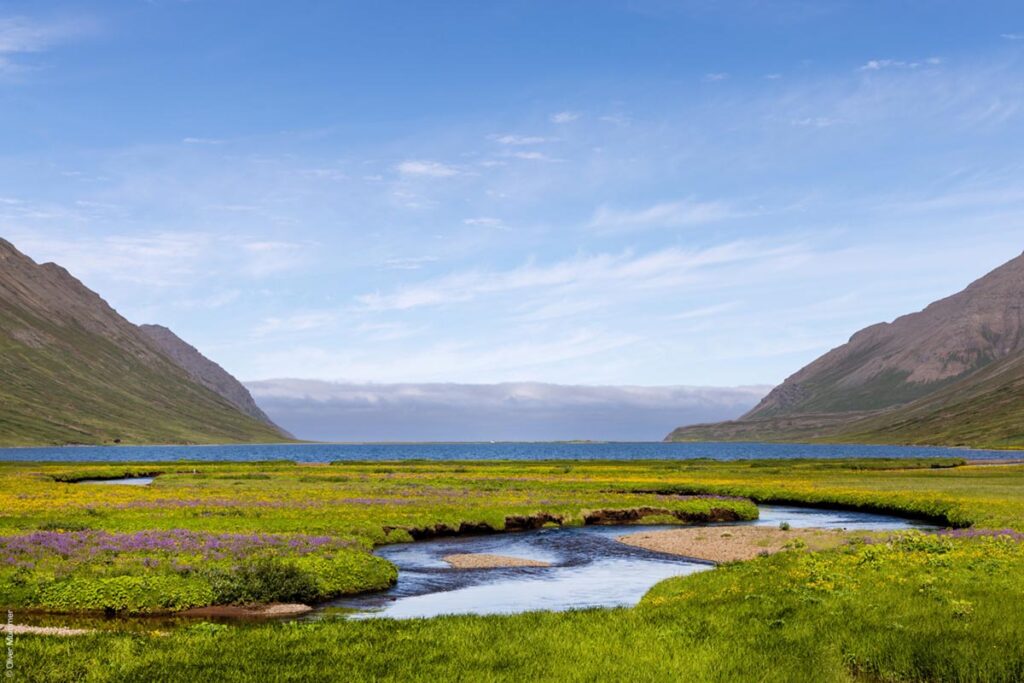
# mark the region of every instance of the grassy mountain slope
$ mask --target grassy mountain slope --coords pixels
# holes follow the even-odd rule
[[[835,441],[840,430],[852,421],[858,421],[865,416],[874,413],[824,413],[818,414],[783,416],[755,419],[744,419],[724,422],[692,425],[678,428],[666,437],[665,441],[688,442],[715,442],[730,441],[753,442],[798,442]]]
[[[907,405],[851,423],[843,424],[830,440],[851,442],[929,444],[999,448],[1024,447],[1024,353],[990,365],[972,376]]]
[[[271,442],[284,440],[279,431],[244,414],[220,396],[192,381],[185,371],[151,345],[135,325],[131,324],[61,267],[51,264],[38,265],[0,238],[0,445],[131,443]]]
[[[139,329],[156,348],[187,372],[191,379],[222,397],[243,413],[276,429],[280,430],[256,403],[248,389],[219,365],[204,356],[196,349],[180,338],[168,328],[158,325],[140,325]]]
[[[873,325],[853,335],[849,342],[829,352],[794,374],[762,400],[744,419],[759,419],[787,415],[871,411],[884,409],[914,401],[954,384],[992,363],[1024,351],[1024,316],[1021,305],[1024,298],[1024,258],[1023,254],[976,281],[959,293],[931,304],[922,311],[903,316],[890,323]]]
[[[930,305],[923,311],[900,318],[892,323],[872,326],[854,335],[849,343],[828,353],[793,375],[768,395],[753,411],[736,421],[678,428],[666,438],[671,441],[787,441],[959,445],[981,447],[1024,447],[1024,255],[1010,261],[957,294]]]

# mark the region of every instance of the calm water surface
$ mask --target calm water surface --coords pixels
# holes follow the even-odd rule
[[[554,610],[635,605],[653,585],[664,579],[710,569],[712,564],[631,547],[614,540],[621,535],[649,530],[664,530],[665,526],[592,526],[425,541],[381,547],[376,553],[394,563],[399,569],[398,584],[388,591],[338,600],[325,607],[352,609],[354,618],[379,617],[404,618],[439,616],[443,614],[504,614],[536,610]],[[781,506],[760,506],[760,519],[742,524],[777,526],[785,520],[794,528],[814,527],[859,530],[891,530],[935,527],[896,517],[855,512],[844,512]],[[441,559],[452,553],[488,553],[540,560],[551,563],[552,567],[454,570]],[[321,608],[309,618],[321,618],[332,610]]]
[[[85,479],[77,481],[76,484],[97,485],[118,485],[141,486],[148,486],[154,481],[154,477],[125,477],[127,478],[109,479]]]
[[[603,459],[622,460],[645,459],[687,459],[706,458],[722,460],[769,458],[928,457],[953,457],[999,459],[1020,458],[1020,452],[971,450],[929,447],[731,443],[667,443],[653,442],[631,443],[504,443],[357,444],[218,445],[214,446],[127,446],[16,448],[0,449],[0,460],[95,461],[227,461],[290,460],[304,462],[412,460],[484,460]]]

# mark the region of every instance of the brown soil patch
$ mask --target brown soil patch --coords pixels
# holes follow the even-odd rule
[[[589,525],[610,525],[629,524],[641,522],[646,518],[658,516],[665,517],[672,517],[684,523],[699,523],[730,522],[739,521],[739,517],[735,511],[723,508],[713,508],[707,513],[700,512],[695,513],[650,507],[644,507],[621,509],[606,509],[584,512],[584,524]]]
[[[811,550],[821,550],[836,547],[865,534],[855,534],[841,530],[811,529],[794,529],[786,531],[770,527],[744,526],[700,527],[636,533],[618,537],[617,540],[625,544],[653,551],[711,561],[716,563],[752,559],[761,555],[770,554],[794,547],[805,547]]]
[[[489,554],[451,554],[441,558],[453,568],[460,569],[501,568],[508,567],[545,567],[552,566],[547,562],[531,559]]]

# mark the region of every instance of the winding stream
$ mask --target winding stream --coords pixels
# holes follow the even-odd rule
[[[310,616],[319,619],[343,607],[354,618],[380,617],[401,618],[430,617],[445,614],[506,614],[536,610],[561,610],[635,605],[653,585],[664,579],[710,569],[713,564],[627,546],[615,540],[620,535],[667,527],[631,526],[594,526],[544,529],[536,531],[431,540],[381,547],[375,552],[400,568],[397,585],[386,591],[333,601]],[[897,517],[867,513],[766,505],[759,506],[760,519],[742,524],[774,527],[785,521],[793,528],[842,528],[853,530],[935,529],[934,526]],[[545,561],[553,566],[488,569],[453,569],[441,558],[454,553],[487,553]]]

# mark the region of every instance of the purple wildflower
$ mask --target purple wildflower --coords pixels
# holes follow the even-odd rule
[[[963,529],[946,529],[938,532],[938,535],[954,538],[971,538],[988,537],[1007,538],[1019,542],[1024,540],[1024,533],[1009,529],[991,529],[965,528]]]

